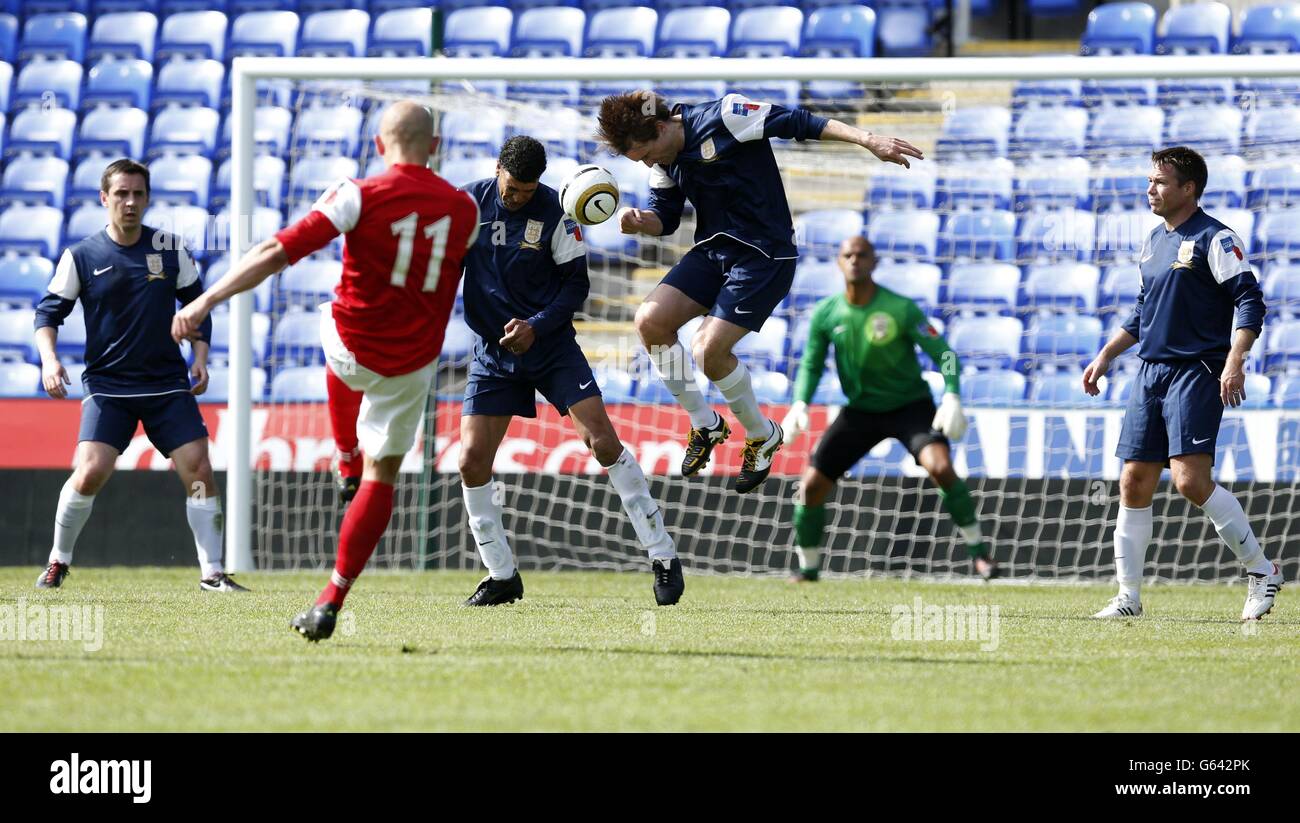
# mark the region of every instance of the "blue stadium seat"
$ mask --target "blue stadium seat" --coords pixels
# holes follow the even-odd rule
[[[54,271],[54,263],[46,258],[35,256],[7,256],[0,259],[0,303],[19,308],[34,307],[43,297]]]
[[[66,109],[51,109],[31,108],[19,112],[13,119],[5,149],[7,155],[29,152],[55,155],[68,160],[72,155],[73,132],[77,115]]]
[[[370,16],[366,11],[355,8],[316,11],[308,15],[302,22],[301,38],[298,53],[304,56],[326,56],[361,57],[367,55],[367,36],[370,24]]]
[[[656,9],[642,6],[602,9],[590,15],[584,53],[588,56],[624,57],[636,56],[645,57],[653,54],[658,17]]]
[[[1155,54],[1222,54],[1227,52],[1231,28],[1232,11],[1227,5],[1217,2],[1199,2],[1170,8],[1163,16],[1163,35],[1156,40]]]
[[[430,7],[429,0],[369,0],[369,5],[372,15],[378,15],[391,10],[415,7]]]
[[[0,360],[9,361],[19,360],[31,363],[39,363],[40,359],[34,343],[34,309],[0,309]],[[33,390],[37,384],[32,383]]]
[[[1096,260],[1104,264],[1114,261],[1137,260],[1140,253],[1143,242],[1151,230],[1162,223],[1162,219],[1150,212],[1149,208],[1139,208],[1126,211],[1110,211],[1102,213],[1096,223],[1095,236]]]
[[[0,251],[15,251],[38,254],[52,259],[59,253],[63,219],[62,210],[49,206],[32,206],[16,204],[0,212]]]
[[[157,52],[158,60],[164,60],[179,57],[224,61],[228,17],[220,11],[205,10],[174,14],[163,21]]]
[[[1125,106],[1099,109],[1093,115],[1088,134],[1088,151],[1093,153],[1130,156],[1134,154],[1153,151],[1161,144],[1165,115],[1161,108],[1152,106]]]
[[[455,157],[443,160],[436,172],[457,187],[462,187],[474,181],[494,176],[495,172],[496,161],[494,157],[477,156],[479,157]]]
[[[731,16],[725,8],[706,6],[690,8],[678,8],[661,15],[655,55],[662,57],[719,57],[726,54]]]
[[[254,337],[256,341],[259,320],[268,321],[268,315],[272,311],[274,299],[272,278],[268,278],[252,290],[255,313],[253,318],[254,328]],[[228,253],[212,258],[202,269],[203,280],[207,286],[216,282],[228,271],[230,262]],[[255,346],[256,356],[259,362],[265,349],[266,338],[269,331],[269,322],[261,328],[260,347]],[[214,316],[229,312],[230,305],[227,301],[214,309]]]
[[[83,70],[80,63],[68,60],[36,61],[28,64],[20,70],[11,105],[42,104],[54,103],[64,108],[75,109],[80,105]]]
[[[1269,267],[1262,282],[1265,304],[1270,315],[1290,319],[1300,316],[1300,265],[1293,263],[1279,263]]]
[[[1264,212],[1260,217],[1257,235],[1263,247],[1259,249],[1265,256],[1279,260],[1300,260],[1300,207]]]
[[[588,251],[589,259],[596,261],[610,261],[622,264],[635,263],[639,241],[633,236],[622,234],[614,220],[609,220],[604,223],[584,228],[583,232]]]
[[[221,106],[225,77],[225,65],[217,60],[177,60],[164,64],[159,70],[152,104],[157,108],[172,104],[200,106],[216,109]]]
[[[1141,286],[1141,276],[1139,266],[1134,262],[1113,265],[1107,269],[1101,283],[1099,301],[1099,310],[1103,313],[1115,312],[1125,316],[1132,310]]]
[[[648,202],[650,190],[649,185],[649,167],[619,155],[602,161],[603,165],[615,178],[619,183],[621,203],[631,207],[644,207]]]
[[[800,48],[800,35],[803,24],[803,14],[799,9],[788,6],[766,6],[745,9],[734,12],[730,31],[728,57],[788,57],[798,55]]]
[[[205,2],[205,0],[159,0],[159,17],[166,18],[176,14],[208,9],[218,10],[224,13],[229,13],[229,0],[212,0]]]
[[[282,157],[287,154],[293,118],[293,114],[288,109],[278,106],[259,106],[254,113],[254,137],[257,153],[267,153]],[[227,116],[223,126],[221,155],[229,155],[231,144],[231,130],[234,118]]]
[[[228,403],[230,391],[230,372],[227,366],[214,366],[209,369],[209,381],[207,390],[196,398],[201,403]],[[265,394],[267,378],[265,370],[260,368],[252,368],[250,372],[250,397],[255,402],[260,402]]]
[[[516,56],[537,56],[541,57],[564,56],[578,56],[582,54],[583,33],[586,22],[585,12],[577,8],[560,6],[545,8],[530,8],[519,13],[515,19],[515,28],[512,41],[512,53]]]
[[[873,273],[873,280],[880,285],[917,302],[924,312],[929,313],[939,305],[939,293],[941,281],[941,271],[937,265],[926,263],[887,263],[879,263]]]
[[[760,363],[769,369],[778,369],[782,364],[787,340],[789,336],[789,325],[787,320],[779,317],[769,317],[763,324],[759,331],[747,334],[738,341],[733,348],[733,354],[749,363]]]
[[[156,203],[177,203],[187,205],[196,205],[206,210],[209,202],[212,165],[210,160],[199,155],[188,155],[172,156],[161,156],[150,163],[152,193],[151,200]]]
[[[507,131],[507,124],[503,114],[491,110],[460,109],[446,113],[442,118],[439,129],[442,140],[442,149],[450,156],[496,155],[505,139]]]
[[[1017,80],[1012,89],[1012,112],[1038,107],[1080,106],[1083,102],[1082,81],[1078,79]]]
[[[6,0],[5,5],[7,10],[17,13],[21,6],[21,13],[28,18],[40,14],[68,13],[74,12],[89,16],[90,10],[90,0]]]
[[[146,132],[149,119],[147,113],[140,109],[100,107],[92,110],[83,117],[75,145],[74,156],[79,158],[91,155],[143,158]],[[106,160],[100,160],[101,164],[106,164]]]
[[[1069,208],[1048,212],[1036,212],[1028,214],[1023,220],[1017,238],[1017,257],[1024,261],[1046,262],[1051,261],[1091,261],[1096,243],[1096,218],[1091,212]]]
[[[1167,140],[1170,145],[1185,145],[1205,154],[1234,153],[1239,149],[1243,118],[1241,110],[1236,105],[1208,105],[1204,106],[1191,106],[1174,110],[1169,118]]]
[[[202,107],[181,107],[173,106],[164,109],[155,116],[151,131],[149,153],[150,158],[168,154],[198,154],[210,158],[215,152],[220,121],[220,115],[215,109]]]
[[[280,210],[263,206],[256,206],[253,212],[249,227],[251,243],[255,245],[273,237],[284,225],[283,215]],[[228,206],[219,212],[213,222],[213,241],[209,244],[215,248],[229,248],[231,235],[230,211]]]
[[[764,404],[786,404],[790,403],[792,385],[790,379],[784,374],[779,372],[766,370],[760,370],[751,373],[751,383],[758,402]]]
[[[92,62],[106,56],[112,56],[129,59],[138,59],[153,62],[155,50],[155,40],[158,28],[158,18],[148,10],[105,14],[96,19],[92,28],[86,60]]]
[[[1088,25],[1078,51],[1084,55],[1149,55],[1156,47],[1156,10],[1143,3],[1109,3],[1093,9],[1088,14]]]
[[[497,7],[459,9],[446,14],[444,29],[444,51],[448,56],[473,57],[506,56],[509,52],[513,14],[510,9]]]
[[[825,297],[844,290],[844,278],[834,261],[803,258],[797,265],[787,300],[790,306],[797,311],[813,304]]]
[[[278,279],[279,294],[284,306],[313,309],[322,303],[331,301],[342,274],[342,263],[339,261],[309,258],[298,263],[285,270]]]
[[[314,154],[341,154],[351,157],[356,156],[360,147],[360,133],[363,117],[361,110],[350,106],[318,106],[299,111],[296,120],[292,148]]]
[[[1024,328],[1020,320],[1013,317],[993,316],[955,317],[948,328],[945,336],[952,349],[956,352],[963,367],[973,367],[983,369],[1008,369],[1013,366],[1019,355]]]
[[[973,107],[957,110],[945,120],[941,134],[936,144],[936,152],[945,160],[968,158],[1005,157],[1007,153],[1011,116],[1009,109],[999,107]]]
[[[845,209],[828,209],[802,213],[794,222],[795,236],[801,254],[809,254],[823,258],[833,258],[837,256],[840,244],[845,238],[862,234],[863,220],[861,212]]]
[[[936,164],[930,161],[912,160],[910,170],[894,164],[882,164],[873,168],[867,186],[866,201],[868,208],[905,208],[932,209],[935,204],[937,181]]]
[[[987,313],[1011,315],[1016,308],[1021,276],[1020,270],[1016,266],[1005,263],[959,263],[952,266],[948,281],[947,298],[944,302],[945,314],[950,315],[965,313]]]
[[[1024,359],[1020,367],[1051,365],[1075,365],[1082,367],[1094,357],[1102,345],[1102,325],[1100,320],[1094,316],[1071,314],[1051,314],[1032,317],[1027,327],[1024,348]]]
[[[1075,408],[1101,405],[1106,402],[1104,395],[1090,396],[1084,391],[1082,383],[1082,370],[1072,370],[1039,373],[1034,375],[1030,387],[1028,399],[1031,405],[1036,408]]]
[[[959,211],[949,216],[940,235],[938,255],[942,258],[994,259],[1000,261],[1011,261],[1015,259],[1015,217],[1010,211],[992,210]]]
[[[621,368],[596,366],[592,371],[605,403],[631,403],[635,401],[633,376]]]
[[[286,178],[286,165],[284,159],[271,155],[259,155],[254,158],[254,169],[253,173],[256,204],[279,210],[283,203]],[[229,203],[231,188],[232,160],[228,158],[222,162],[218,170],[215,186],[210,203],[213,208],[219,208]]]
[[[300,21],[297,14],[290,10],[249,12],[236,16],[230,29],[229,56],[295,56]]]
[[[21,156],[11,160],[3,171],[3,181],[0,185],[0,202],[6,205],[19,202],[37,205],[50,205],[63,209],[68,175],[68,163],[63,159],[52,156]]]
[[[16,62],[18,31],[18,19],[12,14],[0,13],[0,61],[11,64]]]
[[[43,396],[44,392],[41,386],[42,376],[40,367],[30,363],[0,362],[0,397],[7,398],[22,398]]]
[[[296,10],[298,6],[298,0],[228,0],[228,13],[233,17],[244,13],[283,10]]]
[[[1300,159],[1283,161],[1280,165],[1269,165],[1258,167],[1250,172],[1245,206],[1252,209],[1261,209],[1267,206],[1274,209],[1300,206]]]
[[[806,20],[799,52],[801,56],[838,58],[871,57],[875,55],[876,12],[865,5],[846,5],[838,2],[828,6],[809,10],[806,5]],[[809,82],[805,90],[809,98],[815,100],[839,100],[861,98],[862,90],[860,84],[849,81],[822,80]]]
[[[271,381],[270,394],[270,402],[323,403],[329,401],[326,385],[326,366],[305,366],[281,369],[277,371]]]
[[[324,357],[319,334],[320,314],[313,310],[297,310],[285,313],[277,320],[272,331],[271,344],[271,361],[278,365],[312,365],[324,363]]]
[[[26,18],[18,48],[18,62],[25,62],[35,58],[54,60],[65,59],[80,64],[85,58],[87,20],[83,14],[72,12],[39,14]]]
[[[1300,107],[1289,105],[1256,109],[1246,121],[1243,147],[1253,154],[1268,156],[1275,156],[1279,154],[1292,155],[1300,153],[1300,115]]]
[[[1271,399],[1273,405],[1280,408],[1295,409],[1300,407],[1300,375],[1286,375],[1278,378]]]
[[[1234,40],[1232,51],[1238,53],[1283,53],[1300,51],[1300,3],[1254,5],[1244,10],[1240,23],[1240,33]]]
[[[1014,156],[1074,156],[1083,153],[1088,123],[1088,114],[1084,109],[1077,107],[1035,107],[1022,112],[1015,127],[1011,150]]]
[[[932,22],[930,5],[926,2],[898,2],[876,3],[877,21],[877,34],[883,55],[890,57],[928,56],[933,48],[930,33]]]
[[[867,236],[881,259],[896,258],[918,258],[922,260],[933,260],[938,242],[939,215],[932,212],[892,211],[879,211],[872,214],[868,227]]]
[[[1269,377],[1256,373],[1246,373],[1244,389],[1245,399],[1239,408],[1246,409],[1259,409],[1268,408],[1272,402],[1272,382]]]
[[[1151,165],[1149,155],[1129,158],[1094,167],[1089,184],[1093,209],[1100,213],[1118,208],[1123,209],[1148,208],[1146,196]]]
[[[91,68],[87,75],[86,86],[81,105],[85,109],[102,104],[148,109],[150,105],[153,79],[153,68],[150,63],[140,60],[119,60],[107,58]]]
[[[10,63],[4,62],[0,62],[0,115],[2,115],[10,110],[10,105],[13,88],[13,76],[14,72],[13,67]]]
[[[1096,266],[1084,263],[1054,263],[1028,267],[1024,282],[1024,296],[1021,306],[1031,311],[1044,309],[1061,310],[1091,314],[1097,312],[1100,272]]]
[[[1237,99],[1236,83],[1231,79],[1225,78],[1183,78],[1174,80],[1165,80],[1157,82],[1157,103],[1162,106],[1174,108],[1185,106],[1234,103]]]
[[[356,178],[359,170],[357,162],[351,158],[335,156],[336,157],[308,157],[294,163],[290,173],[289,200],[291,204],[303,201],[313,201],[333,183],[343,177]]]
[[[538,118],[530,114],[518,118],[512,128],[513,133],[530,135],[544,145],[549,157],[574,157],[591,155],[591,150],[584,146],[580,151],[579,138],[584,137],[589,129],[581,113],[577,109],[556,108],[545,112]],[[501,145],[499,143],[487,152],[495,155]],[[599,162],[604,163],[603,156]]]
[[[218,365],[228,363],[230,348],[230,311],[215,312],[211,315],[213,323],[212,336],[210,347],[210,363]],[[253,313],[251,320],[251,350],[253,366],[262,366],[265,360],[270,328],[270,317],[263,313]]]
[[[1266,372],[1270,374],[1282,371],[1295,372],[1300,364],[1300,320],[1285,320],[1271,325],[1266,329],[1267,341],[1264,360]]]
[[[1085,106],[1092,108],[1114,106],[1130,106],[1137,105],[1152,106],[1157,105],[1157,82],[1149,78],[1119,78],[1117,79],[1085,79],[1083,85],[1083,95]]]
[[[428,8],[407,8],[388,11],[376,17],[367,54],[374,56],[398,56],[427,57],[432,55],[432,10]]]
[[[1069,208],[1090,209],[1091,202],[1089,190],[1090,168],[1089,161],[1081,156],[1019,165],[1014,176],[1014,203],[1016,211],[1020,212],[1044,208]]]
[[[153,203],[146,212],[143,219],[144,224],[180,237],[186,248],[201,262],[206,257],[208,245],[208,229],[210,217],[205,208],[191,205],[174,205],[165,201],[162,194],[159,190],[158,179],[151,171],[151,182],[154,194]],[[207,162],[203,157],[180,158],[187,161],[200,161]]]
[[[1023,374],[1007,369],[993,369],[985,371],[974,371],[961,375],[960,382],[962,399],[967,405],[989,407],[1009,407],[1022,408],[1026,390],[1026,380]]]
[[[1206,187],[1199,201],[1203,208],[1243,208],[1246,204],[1246,163],[1239,155],[1221,155],[1206,158],[1208,166],[1214,170],[1209,175]]]
[[[965,161],[944,163],[940,167],[940,176],[937,182],[935,208],[944,211],[963,209],[1010,209],[1012,205],[1012,185],[1016,167],[1010,160],[1003,158],[990,158],[978,161]]]
[[[107,223],[107,216],[104,207],[97,202],[85,202],[73,211],[68,218],[64,240],[65,245],[71,245],[104,229]]]

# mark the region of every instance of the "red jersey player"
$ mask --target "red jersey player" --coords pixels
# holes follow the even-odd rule
[[[332,578],[313,608],[293,618],[292,627],[313,642],[330,637],[345,596],[371,555],[391,517],[394,484],[404,455],[413,447],[457,289],[464,254],[478,234],[478,210],[474,200],[426,168],[436,144],[430,114],[414,102],[399,101],[386,110],[374,143],[386,166],[384,174],[357,181],[343,179],[327,189],[306,217],[255,247],[203,295],[176,313],[171,334],[178,340],[193,335],[212,307],[259,284],[267,277],[326,245],[340,233],[345,235],[342,278],[333,303],[323,307],[321,328],[332,420],[354,420],[364,457],[362,480],[340,526],[338,555]],[[363,396],[359,411],[347,400],[359,393]]]

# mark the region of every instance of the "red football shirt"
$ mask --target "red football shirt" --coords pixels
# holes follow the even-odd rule
[[[341,340],[365,368],[388,377],[418,370],[439,356],[461,273],[463,256],[478,234],[478,207],[471,197],[423,166],[399,164],[376,176],[360,180],[342,179],[324,192],[307,216],[276,234],[292,263],[325,246],[340,233],[344,234],[343,269],[332,311]]]

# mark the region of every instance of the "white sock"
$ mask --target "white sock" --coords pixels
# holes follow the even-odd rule
[[[698,428],[712,427],[716,424],[718,416],[709,406],[695,381],[691,359],[680,343],[675,343],[671,346],[652,346],[651,357],[666,387],[689,416],[693,427]]]
[[[962,534],[968,546],[978,546],[984,542],[978,522],[967,526],[958,526],[959,530]]]
[[[223,572],[223,522],[220,498],[208,497],[202,499],[186,498],[186,516],[195,539],[195,544],[202,573],[202,579],[208,579]]]
[[[760,435],[765,439],[773,434],[772,424],[763,416],[758,404],[746,366],[742,363],[738,363],[736,369],[730,374],[715,383],[745,431],[748,440]]]
[[[1203,512],[1209,517],[1220,537],[1250,574],[1271,574],[1273,564],[1267,559],[1250,526],[1247,516],[1235,497],[1223,487],[1216,484],[1213,492],[1202,507]]]
[[[1139,600],[1139,588],[1142,581],[1146,550],[1150,542],[1153,528],[1152,521],[1152,507],[1131,508],[1120,505],[1114,536],[1114,553],[1120,595],[1126,595],[1135,600]]]
[[[74,547],[80,533],[91,513],[94,501],[94,495],[83,495],[75,491],[72,478],[70,476],[62,488],[58,500],[55,519],[54,542],[47,562],[71,563]]]
[[[819,568],[820,558],[820,550],[817,548],[796,546],[795,551],[799,561],[800,570],[813,570]]]
[[[494,493],[493,482],[489,482],[479,487],[463,486],[463,495],[471,531],[480,556],[493,579],[506,580],[514,576],[516,569],[514,558],[501,519],[501,509],[493,499]]]
[[[629,451],[625,447],[619,458],[611,465],[606,468],[611,482],[619,496],[640,542],[652,561],[656,559],[667,561],[676,556],[674,544],[664,525],[662,512],[650,493],[647,481],[640,466]]]

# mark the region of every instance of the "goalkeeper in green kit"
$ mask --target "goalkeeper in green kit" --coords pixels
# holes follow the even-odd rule
[[[795,401],[782,424],[787,445],[809,426],[808,406],[824,371],[828,347],[833,345],[840,382],[848,402],[820,440],[803,476],[793,522],[800,569],[794,581],[817,581],[826,516],[825,502],[838,479],[881,441],[889,437],[900,441],[937,484],[944,505],[965,539],[976,572],[987,581],[998,574],[977,522],[975,504],[965,483],[953,470],[948,439],[961,439],[967,425],[960,401],[957,357],[913,301],[872,282],[877,256],[867,238],[856,236],[842,241],[837,262],[846,280],[846,292],[823,299],[815,307],[794,390]],[[937,411],[916,356],[917,345],[943,370],[946,393]]]

